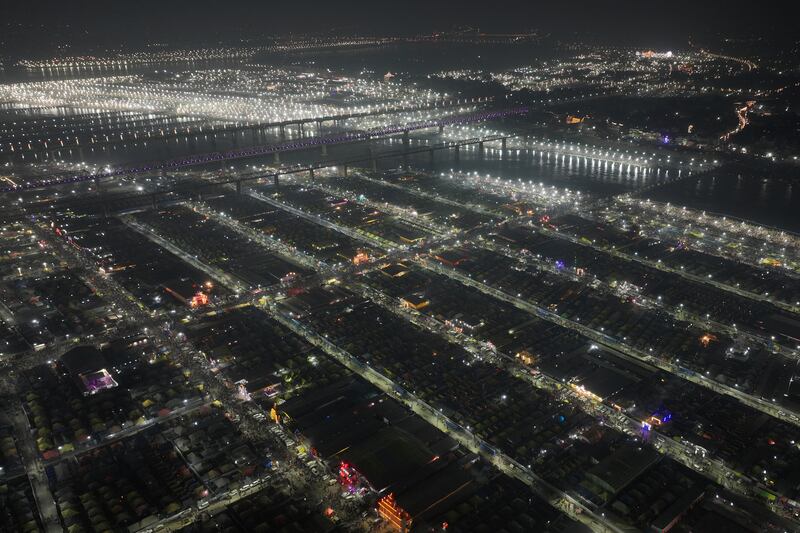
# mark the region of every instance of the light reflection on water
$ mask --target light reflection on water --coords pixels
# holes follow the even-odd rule
[[[655,190],[648,196],[652,199],[742,218],[796,232],[800,232],[800,174],[796,169],[792,177],[772,177],[766,178],[755,175],[744,175],[723,167],[716,172],[690,177],[683,181]]]

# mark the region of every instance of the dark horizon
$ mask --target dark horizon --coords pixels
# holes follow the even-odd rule
[[[408,35],[450,30],[456,27],[469,26],[491,33],[519,32],[537,30],[558,40],[579,40],[592,43],[683,48],[691,38],[696,42],[714,41],[721,38],[750,39],[756,37],[794,40],[790,18],[782,15],[776,2],[761,3],[757,9],[743,2],[690,2],[683,0],[659,4],[629,1],[615,2],[527,2],[516,0],[488,4],[474,1],[423,2],[419,0],[392,3],[355,1],[344,4],[318,1],[276,4],[250,1],[223,3],[206,0],[165,2],[101,3],[93,0],[68,3],[47,0],[31,4],[15,3],[4,7],[5,38],[0,38],[0,53],[51,53],[69,41],[73,48],[114,47],[139,47],[154,43],[177,45],[210,45],[302,33],[318,33],[370,35]]]

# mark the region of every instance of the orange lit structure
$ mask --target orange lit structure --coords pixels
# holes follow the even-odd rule
[[[402,298],[402,303],[403,307],[412,309],[416,310],[420,310],[426,307],[430,304],[430,301],[423,296],[412,295]]]
[[[202,284],[197,284],[189,279],[174,279],[169,282],[161,285],[164,291],[182,304],[194,309],[195,308],[203,307],[209,305],[210,301],[210,297],[213,287],[213,282],[207,281]]]
[[[198,291],[193,297],[190,303],[190,307],[196,308],[208,305],[209,301],[208,295],[202,291]]]
[[[703,347],[708,347],[711,342],[714,341],[718,341],[717,337],[712,334],[707,333],[700,337],[700,341]]]
[[[412,523],[411,516],[404,510],[398,506],[393,493],[389,493],[378,501],[377,508],[379,515],[396,529],[402,532],[406,532],[410,530]]]
[[[526,350],[522,350],[516,354],[516,357],[522,361],[526,365],[534,365],[538,361],[537,357]]]
[[[667,422],[671,419],[671,415],[666,415],[659,413],[653,415],[648,419],[651,426],[661,426]]]
[[[367,263],[371,260],[368,254],[363,251],[358,251],[358,253],[354,256],[353,260],[353,264],[357,266],[362,264]]]

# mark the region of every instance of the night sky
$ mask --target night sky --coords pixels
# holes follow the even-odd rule
[[[787,12],[790,2],[692,1],[565,1],[552,2],[526,1],[376,0],[302,1],[280,2],[274,0],[246,1],[173,0],[55,1],[17,2],[2,1],[0,20],[8,27],[20,22],[28,26],[0,37],[5,50],[38,51],[51,45],[54,40],[59,44],[66,43],[72,36],[83,35],[83,43],[69,42],[73,45],[91,43],[107,46],[122,42],[132,47],[153,42],[182,43],[207,43],[307,31],[368,34],[407,34],[449,29],[461,25],[476,26],[487,32],[519,31],[536,28],[560,38],[570,39],[578,35],[585,40],[622,44],[681,47],[691,35],[696,40],[716,38],[720,34],[748,37],[754,34],[789,37],[797,33]]]

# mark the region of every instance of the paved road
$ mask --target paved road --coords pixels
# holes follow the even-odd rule
[[[800,307],[776,300],[766,295],[753,293],[725,283],[720,282],[712,278],[695,275],[678,268],[671,267],[661,262],[651,260],[635,255],[628,254],[620,250],[582,241],[576,236],[553,230],[544,227],[536,226],[536,231],[551,238],[565,239],[585,247],[587,246],[599,252],[613,256],[627,261],[636,262],[658,270],[671,273],[694,282],[712,286],[723,291],[732,293],[742,297],[770,304],[794,314],[800,313]]]
[[[22,461],[26,469],[28,478],[31,485],[38,510],[47,533],[58,533],[62,531],[56,504],[49,488],[47,477],[44,472],[42,463],[21,404],[16,402],[6,406],[13,428]]]

